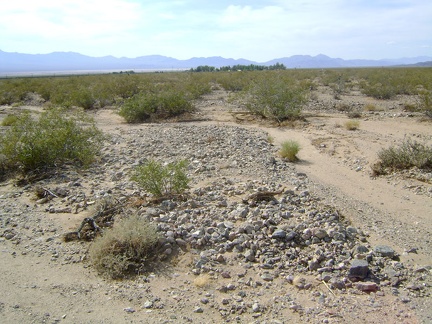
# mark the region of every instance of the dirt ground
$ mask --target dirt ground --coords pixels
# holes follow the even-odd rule
[[[400,255],[400,259],[414,268],[432,266],[432,175],[415,170],[408,172],[372,178],[371,165],[376,162],[378,151],[400,142],[407,136],[432,145],[432,123],[422,119],[422,115],[403,111],[403,104],[413,99],[405,96],[386,101],[374,100],[357,93],[343,94],[339,100],[333,98],[330,91],[324,88],[316,90],[315,98],[304,111],[305,121],[293,126],[266,125],[254,119],[228,99],[230,95],[221,89],[216,89],[197,103],[198,111],[188,120],[181,123],[228,125],[250,128],[259,128],[267,132],[274,146],[279,146],[283,141],[293,139],[300,143],[299,161],[296,165],[297,172],[306,173],[313,184],[313,190],[326,204],[337,207],[353,224],[367,233],[372,244],[388,244]],[[26,253],[24,248],[2,237],[0,243],[0,323],[222,323],[226,321],[216,309],[202,313],[197,310],[199,300],[210,298],[219,283],[210,283],[203,288],[193,284],[195,276],[188,271],[193,256],[185,254],[164,273],[152,274],[134,281],[111,281],[98,276],[88,265],[80,260],[64,264],[55,263],[51,253]],[[432,320],[432,302],[426,297],[416,305],[398,302],[391,294],[360,294],[346,298],[346,303],[342,304],[343,294],[336,291],[334,306],[329,307],[325,319],[319,318],[323,323],[425,323]],[[284,303],[273,298],[286,288],[281,278],[275,281],[271,289],[257,288],[256,298],[275,305],[273,311],[279,315],[272,320],[244,316],[229,321],[241,323],[293,323],[309,321],[301,313],[278,306]],[[46,235],[38,238],[42,247],[49,240],[54,240],[61,251],[70,249],[61,240],[61,235],[80,224],[84,214],[65,214],[46,213],[47,219],[37,221],[46,223]],[[108,133],[146,126],[126,124],[114,109],[104,109],[93,113],[99,128]],[[35,204],[30,195],[17,194],[24,190],[10,181],[0,184],[0,198],[9,200],[24,207]],[[361,111],[358,130],[347,130],[343,125],[349,119],[346,109]],[[311,295],[304,291],[289,291],[298,303],[306,307],[312,303]],[[240,273],[243,269],[232,264],[230,273]],[[372,104],[377,108],[372,111],[364,111],[365,104]],[[1,113],[4,117],[13,107],[1,107]],[[139,307],[150,300],[154,307]],[[88,243],[77,243],[82,249],[86,249]],[[163,307],[156,307],[161,299],[165,301]],[[321,289],[331,296],[325,286]]]

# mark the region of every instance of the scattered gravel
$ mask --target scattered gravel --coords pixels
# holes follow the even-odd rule
[[[193,259],[185,270],[194,276],[209,274],[210,280],[222,283],[217,289],[188,298],[187,289],[179,287],[160,292],[160,296],[149,294],[139,303],[123,308],[130,316],[141,311],[151,312],[157,309],[167,309],[169,304],[161,296],[175,300],[179,315],[174,311],[165,322],[188,322],[190,318],[211,312],[213,317],[208,321],[243,321],[244,315],[252,323],[285,323],[285,311],[298,315],[304,321],[319,323],[342,322],[346,319],[370,318],[355,301],[359,294],[370,294],[371,306],[381,310],[378,300],[381,296],[389,295],[399,299],[401,304],[415,308],[431,295],[431,264],[415,268],[400,262],[398,253],[390,246],[372,246],[368,241],[368,235],[360,228],[352,226],[338,210],[325,204],[313,191],[307,175],[296,171],[295,166],[277,156],[277,149],[268,142],[266,132],[234,126],[165,124],[126,129],[119,128],[112,132],[105,146],[99,163],[85,171],[59,170],[52,178],[21,186],[4,186],[0,192],[0,247],[12,249],[15,254],[49,256],[51,261],[60,265],[79,263],[87,267],[86,256],[88,243],[78,242],[64,243],[62,238],[66,231],[54,218],[45,216],[77,215],[75,225],[79,225],[79,215],[87,215],[95,204],[105,197],[113,197],[126,205],[124,214],[137,213],[155,223],[163,236],[161,260],[187,254]],[[151,197],[130,180],[131,170],[149,159],[156,159],[166,163],[185,158],[189,163],[188,174],[192,181],[187,197],[182,200],[166,200],[154,205],[148,203]],[[135,281],[116,284],[117,293],[133,301],[137,300],[138,287],[144,281],[150,283],[156,280],[154,274],[146,274]],[[273,199],[255,199],[260,192],[274,192]],[[42,187],[46,196],[35,199],[35,192]],[[286,293],[286,285],[295,287],[297,294]],[[106,293],[112,296],[114,288]],[[406,312],[401,315],[410,318]]]

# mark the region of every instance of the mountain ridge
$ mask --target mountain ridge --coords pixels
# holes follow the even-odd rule
[[[29,54],[13,52],[7,52],[0,50],[0,73],[28,73],[56,71],[81,71],[90,70],[94,71],[115,70],[153,70],[188,69],[206,65],[218,68],[222,66],[244,65],[248,65],[252,64],[269,66],[278,63],[284,64],[288,68],[331,68],[354,67],[370,67],[406,65],[417,64],[425,62],[432,61],[432,57],[422,56],[410,58],[390,59],[373,60],[361,59],[353,59],[347,60],[340,58],[333,58],[323,54],[319,54],[315,56],[307,55],[295,55],[288,57],[283,57],[274,59],[264,62],[257,62],[242,58],[238,59],[226,58],[220,56],[202,57],[193,57],[189,59],[183,60],[161,55],[153,55],[139,56],[135,58],[121,57],[120,58],[110,55],[99,57],[94,57],[85,55],[75,52],[54,52],[46,54]]]

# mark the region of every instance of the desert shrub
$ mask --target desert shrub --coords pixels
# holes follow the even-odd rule
[[[29,113],[25,113],[19,116],[17,120],[1,137],[0,146],[0,153],[6,157],[3,162],[5,167],[12,171],[16,170],[29,171],[39,169],[44,169],[60,165],[66,163],[73,163],[81,166],[85,166],[92,162],[99,150],[103,140],[103,135],[95,126],[92,120],[79,113],[66,115],[62,110],[54,109],[43,113],[37,118],[33,118]]]
[[[25,79],[14,79],[12,80],[8,80],[0,81],[0,105],[10,105],[24,101],[26,97],[28,92],[30,92],[29,82]]]
[[[78,88],[70,94],[70,101],[72,105],[86,109],[90,109],[94,107],[96,101],[91,90],[87,87],[83,86],[85,87],[80,87]]]
[[[345,122],[344,125],[346,129],[351,131],[356,130],[358,129],[360,124],[359,121],[353,120],[349,120]]]
[[[217,74],[217,81],[225,90],[230,91],[236,92],[241,91],[247,88],[250,84],[255,74],[252,72],[242,72],[236,71],[234,72],[222,72]]]
[[[291,140],[286,141],[282,142],[281,147],[280,153],[281,157],[286,159],[289,161],[293,162],[298,160],[297,155],[300,149],[300,146],[298,142]]]
[[[411,112],[415,112],[419,111],[419,109],[418,105],[410,103],[406,103],[403,105],[404,111]]]
[[[255,81],[253,85],[248,90],[244,98],[246,101],[246,108],[251,112],[265,118],[273,119],[279,122],[286,120],[294,120],[300,118],[303,104],[306,102],[306,92],[304,88],[292,81],[276,77],[271,78],[273,79],[263,78]]]
[[[345,92],[345,81],[341,74],[337,79],[335,83],[330,85],[333,91],[333,98],[337,100],[339,100],[341,99],[341,95]]]
[[[366,104],[364,107],[364,110],[367,111],[376,111],[377,109],[376,105],[369,103],[370,104]]]
[[[125,278],[138,273],[143,272],[147,269],[151,268],[151,264],[157,255],[157,248],[159,241],[159,235],[155,226],[154,226],[146,220],[136,215],[133,215],[114,224],[113,228],[106,229],[102,236],[97,237],[89,249],[89,254],[90,260],[95,269],[101,274],[109,277],[115,279]]]
[[[360,118],[362,117],[362,113],[358,111],[352,111],[348,112],[347,116],[350,118]]]
[[[366,95],[377,99],[391,99],[396,96],[397,93],[397,89],[391,84],[381,83],[376,83],[372,84],[363,82],[364,83],[361,83],[362,88],[361,92]]]
[[[421,169],[432,170],[432,147],[407,138],[398,146],[392,146],[378,152],[378,156],[380,160],[381,173],[385,173],[386,170],[400,170],[409,169],[413,167],[417,167]]]
[[[267,141],[268,143],[273,145],[275,140],[275,139],[272,135],[268,134],[267,137]]]
[[[2,126],[10,126],[14,124],[18,121],[19,117],[16,115],[12,114],[8,114],[2,121]]]
[[[164,165],[156,160],[149,160],[144,164],[136,168],[132,178],[135,181],[145,190],[157,197],[171,196],[173,195],[180,194],[185,191],[188,187],[189,180],[186,173],[187,165],[187,160],[182,160]]]
[[[172,117],[180,115],[184,113],[193,111],[194,107],[185,93],[173,91],[163,91],[156,93],[145,93],[136,95],[125,102],[118,113],[129,123],[136,123]]]
[[[352,110],[352,106],[348,105],[350,104],[344,103],[339,103],[335,105],[336,110],[342,112],[350,112]]]
[[[432,91],[422,91],[420,94],[420,109],[427,117],[432,118]]]

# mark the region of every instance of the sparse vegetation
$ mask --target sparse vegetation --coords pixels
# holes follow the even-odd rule
[[[379,162],[374,169],[375,174],[384,174],[389,171],[411,169],[409,168],[415,167],[426,170],[432,170],[432,147],[422,143],[413,140],[407,137],[399,146],[392,146],[378,152]]]
[[[281,148],[280,153],[281,157],[286,159],[291,162],[297,161],[298,159],[297,155],[300,150],[300,146],[298,142],[291,140],[287,140],[289,141],[285,141],[281,144]]]
[[[349,120],[345,122],[344,125],[347,130],[353,131],[358,129],[360,125],[360,122],[356,120]]]
[[[188,187],[189,180],[186,173],[187,165],[187,161],[183,160],[177,162],[169,163],[165,165],[155,160],[149,160],[144,164],[136,168],[132,178],[135,181],[145,190],[157,197],[171,196],[183,193]]]
[[[71,113],[67,114],[63,111],[56,109],[52,109],[41,114],[38,118],[34,118],[28,113],[21,114],[18,118],[1,137],[0,146],[0,155],[4,156],[2,163],[4,169],[11,171],[25,171],[41,170],[67,163],[73,163],[80,166],[87,166],[93,161],[101,146],[103,139],[101,131],[97,129],[92,120],[79,113]]]
[[[158,252],[157,248],[159,241],[159,235],[155,227],[146,220],[136,215],[133,215],[116,223],[113,228],[106,229],[102,236],[97,237],[91,246],[89,252],[90,260],[95,269],[101,274],[109,277],[113,279],[125,278],[138,273],[144,272],[152,267],[153,261],[157,258]]]

